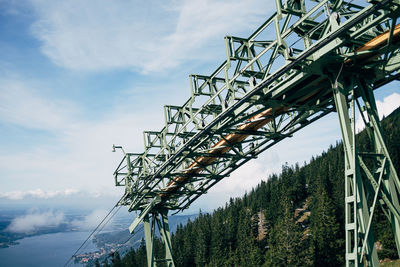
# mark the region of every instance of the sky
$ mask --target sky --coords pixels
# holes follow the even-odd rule
[[[122,157],[122,153],[111,153],[112,144],[121,145],[129,152],[143,152],[143,130],[160,130],[164,124],[163,104],[182,105],[190,96],[188,76],[192,73],[210,75],[225,59],[223,36],[230,35],[246,37],[267,19],[275,8],[272,1],[251,0],[247,1],[215,1],[199,0],[153,1],[99,0],[95,1],[9,0],[0,0],[0,206],[13,207],[23,204],[33,206],[112,207],[123,193],[123,188],[114,187],[113,173]],[[222,205],[231,197],[240,196],[273,173],[279,172],[283,164],[303,163],[335,143],[341,137],[336,114],[330,114],[325,118],[302,130],[293,138],[286,140],[262,154],[258,159],[250,162],[219,183],[192,205],[188,212],[195,212],[200,209],[209,211]],[[397,82],[378,90],[376,96],[381,115],[387,115],[400,104],[400,90]],[[55,221],[64,218],[58,213],[54,212]]]

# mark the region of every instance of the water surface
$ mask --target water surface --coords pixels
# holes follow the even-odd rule
[[[34,267],[63,266],[71,256],[79,247],[85,239],[89,236],[90,232],[60,232],[59,233],[45,234],[26,238],[16,241],[20,244],[0,249],[0,267],[10,267]],[[95,251],[96,249],[95,245],[90,241],[88,241],[81,253],[85,251]],[[72,260],[68,266],[83,266],[74,264]]]

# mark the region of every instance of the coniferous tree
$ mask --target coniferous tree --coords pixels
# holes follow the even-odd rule
[[[239,220],[237,238],[239,242],[238,245],[237,250],[239,258],[239,266],[259,266],[261,263],[261,253],[259,253],[258,248],[255,243],[255,238],[252,230],[250,209],[242,209],[239,215]]]
[[[291,205],[287,196],[283,198],[284,214],[282,218],[279,218],[270,236],[269,243],[269,247],[266,254],[266,262],[264,266],[302,266],[302,259],[299,258],[299,255],[302,249],[302,243],[303,232],[300,226],[297,225],[294,218],[293,211]]]
[[[112,264],[113,262],[112,267],[122,267],[122,264],[119,252],[117,251],[116,251],[113,256],[112,262]]]
[[[194,259],[196,266],[204,266],[207,262],[207,238],[203,225],[198,224],[197,226],[196,237],[197,242],[195,244],[195,252]],[[204,216],[200,215],[200,219]]]
[[[183,266],[184,258],[183,260],[184,255],[183,250],[183,238],[184,232],[182,224],[178,224],[176,232],[171,236],[171,241],[173,249],[172,251],[174,260],[175,260],[175,264],[178,266]]]
[[[313,211],[311,215],[311,222],[312,244],[315,265],[320,266],[338,266],[343,264],[343,242],[341,242],[338,235],[339,225],[336,219],[334,206],[325,189],[321,184],[314,196]]]
[[[180,266],[194,266],[194,245],[196,242],[196,236],[193,232],[193,224],[190,220],[186,226],[186,230],[188,230],[184,232],[183,241],[183,248],[182,250],[183,254],[183,264]]]
[[[138,263],[136,261],[137,255],[139,252],[139,248],[136,252],[135,250],[131,248],[131,250],[127,253],[125,255],[122,259],[122,262],[123,266],[138,266]]]
[[[222,266],[226,255],[225,244],[225,235],[224,224],[223,219],[221,215],[220,209],[218,209],[214,214],[213,219],[212,217],[211,234],[211,239],[210,246],[211,244],[210,253],[210,260],[211,266]]]

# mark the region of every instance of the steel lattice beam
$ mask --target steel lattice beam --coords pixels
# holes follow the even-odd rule
[[[362,85],[354,84],[345,88],[354,93],[352,99],[333,90],[338,83],[338,77],[344,81],[354,80],[353,73],[358,73],[357,80],[367,81],[371,91],[399,77],[400,61],[399,50],[400,26],[395,25],[400,12],[398,0],[387,0],[364,2],[321,0],[323,1],[289,0],[284,2],[276,0],[277,11],[248,38],[225,36],[226,60],[210,75],[190,75],[191,87],[191,97],[181,106],[164,106],[165,126],[161,131],[148,131],[144,133],[145,150],[141,154],[125,153],[124,157],[114,173],[117,186],[125,186],[126,192],[120,204],[129,206],[129,210],[140,210],[142,218],[170,210],[179,211],[186,208],[216,183],[257,155],[311,123],[336,110],[342,118],[348,116],[347,103],[352,103],[360,96],[366,99],[358,88]],[[371,262],[375,262],[371,242],[366,242],[360,253],[366,253]],[[382,195],[380,188],[390,188],[386,181],[378,181],[374,186],[377,197]],[[344,136],[350,134],[346,119],[341,119]],[[354,167],[358,171],[347,175],[350,184],[355,181],[360,168]],[[393,196],[387,193],[391,189],[384,189],[390,203],[394,203],[394,209],[398,210]],[[356,167],[361,165],[354,152],[351,157]],[[392,223],[397,212],[388,210]],[[368,225],[369,215],[361,222]],[[363,216],[368,213],[363,209],[358,216]],[[369,225],[361,230],[368,234]],[[390,158],[385,154],[386,162],[390,162]],[[352,256],[348,253],[348,266]],[[393,179],[394,183],[398,182],[397,175]]]

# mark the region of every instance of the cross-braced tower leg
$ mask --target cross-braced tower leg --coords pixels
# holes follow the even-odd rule
[[[158,225],[160,232],[161,237],[164,244],[165,250],[165,257],[164,259],[167,264],[168,267],[176,266],[174,264],[172,253],[171,237],[170,235],[168,219],[167,214],[166,212],[160,212],[158,217],[157,215],[156,217],[156,221]]]
[[[146,246],[147,259],[148,267],[152,267],[157,266],[157,262],[166,262],[168,267],[173,267],[175,266],[172,255],[171,240],[168,221],[167,212],[155,212],[145,216],[143,220],[144,226]],[[157,225],[160,235],[160,236],[165,248],[165,255],[163,259],[155,259],[154,249],[155,229]]]
[[[371,154],[362,154],[359,156],[362,168],[367,178],[371,180],[375,194],[381,198],[379,203],[391,224],[398,253],[400,258],[400,207],[399,202],[400,184],[399,179],[389,154],[383,138],[382,131],[377,110],[376,102],[370,85],[364,81],[360,81],[360,94],[364,102],[364,106],[359,108],[366,113],[362,113],[363,118],[366,123],[366,127],[374,149]],[[364,162],[362,158],[372,158],[374,159],[375,163],[371,171]],[[378,184],[375,183],[377,179],[372,179],[374,176],[378,177]]]
[[[376,205],[380,204],[392,225],[397,246],[399,242],[399,199],[398,195],[399,189],[399,181],[384,142],[371,86],[363,80],[353,80],[349,85],[339,81],[334,84],[333,93],[342,133],[345,157],[345,208],[346,266],[362,266],[365,260],[366,266],[379,266],[378,258],[371,225]],[[356,103],[362,112],[366,113],[368,120],[364,117],[369,133],[369,139],[373,147],[373,151],[359,153],[356,144],[355,113]],[[363,107],[357,100],[358,95],[363,98]],[[364,161],[367,157],[368,164]]]

